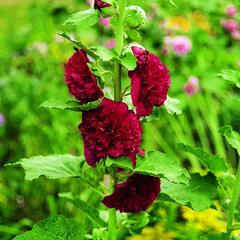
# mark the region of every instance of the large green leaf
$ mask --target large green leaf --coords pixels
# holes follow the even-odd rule
[[[34,225],[32,230],[20,235],[16,236],[13,240],[79,240],[84,239],[85,232],[81,225],[75,221],[71,219],[68,219],[63,216],[53,216],[41,221],[40,221]]]
[[[99,217],[98,210],[94,208],[90,205],[83,201],[79,198],[74,198],[71,193],[60,193],[59,196],[70,202],[76,207],[82,211],[92,222],[96,227],[105,227],[106,225],[106,223]]]
[[[112,50],[109,49],[102,46],[95,46],[90,48],[98,57],[104,61],[108,61],[112,60],[112,59],[117,57],[116,53]]]
[[[225,125],[227,126],[224,126],[219,129],[219,133],[220,133],[225,137],[228,142],[233,148],[237,149],[238,153],[240,153],[240,134],[233,130],[231,126],[229,125]]]
[[[178,183],[182,183],[187,184],[189,180],[190,177],[188,171],[182,167],[178,159],[172,155],[162,153],[158,151],[149,151],[151,152],[146,152],[144,156],[142,156],[138,155],[137,159],[137,163],[136,167],[134,171],[142,174],[156,176],[161,178],[165,178],[172,182]]]
[[[190,178],[189,174],[186,169],[182,167],[178,159],[171,155],[166,154],[157,151],[153,151],[149,152],[145,152],[144,156],[137,155],[137,163],[134,169],[133,166],[129,158],[120,157],[122,158],[109,158],[105,161],[107,166],[114,166],[130,170],[134,172],[139,173],[146,175],[157,176],[155,177],[165,178],[172,182],[179,183],[188,184],[189,178]]]
[[[29,158],[24,158],[22,159],[18,162],[11,164],[6,164],[9,165],[19,165],[19,164],[24,168],[25,172],[25,179],[28,180],[32,180],[37,178],[41,176],[44,176],[50,179],[55,179],[68,177],[72,177],[81,176],[81,165],[84,161],[84,157],[77,157],[67,154],[63,155],[59,155],[41,156],[37,156]]]
[[[161,193],[168,195],[171,199],[180,204],[188,206],[195,210],[203,210],[209,208],[210,206],[213,202],[213,198],[214,196],[217,192],[217,186],[218,186],[216,178],[213,174],[209,173],[209,174],[203,177],[202,178],[199,174],[195,174],[191,175],[191,179],[189,183],[189,187],[188,185],[180,184],[173,183],[165,179],[162,179],[161,189]]]
[[[225,160],[222,157],[218,156],[214,156],[206,152],[200,148],[198,147],[194,147],[184,144],[179,144],[180,149],[186,152],[192,153],[193,154],[200,159],[203,164],[208,167],[211,172],[215,174],[228,171],[227,170],[227,168]]]
[[[89,10],[81,11],[77,12],[71,15],[63,24],[64,25],[70,24],[71,25],[76,25],[82,28],[86,28],[94,25],[98,22],[99,18],[99,13],[97,10],[93,9],[87,9]]]
[[[98,100],[81,105],[78,101],[70,100],[71,101],[66,101],[59,99],[49,99],[40,104],[40,108],[41,107],[53,109],[58,109],[76,111],[80,112],[83,111],[88,111],[97,108],[100,103],[101,103],[102,99],[98,99]]]

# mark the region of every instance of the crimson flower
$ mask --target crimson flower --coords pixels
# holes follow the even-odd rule
[[[169,71],[166,67],[160,60],[157,56],[144,49],[139,47],[133,46],[132,49],[134,55],[137,59],[137,66],[135,70],[129,72],[129,76],[131,79],[131,95],[133,104],[136,108],[136,112],[138,116],[147,116],[151,114],[154,106],[162,106],[167,98],[167,94],[170,84],[170,80]]]
[[[115,190],[113,194],[104,198],[102,201],[108,208],[113,208],[117,209],[121,212],[133,212],[135,213],[146,210],[156,199],[161,191],[160,186],[160,179],[156,177],[142,175],[138,174],[133,174],[135,175],[130,176],[126,182],[119,184],[115,185]]]
[[[101,0],[95,0],[94,4],[94,8],[97,9],[101,11],[102,8],[110,7],[112,5],[108,3]]]
[[[97,80],[90,70],[87,64],[89,61],[86,54],[84,50],[77,50],[65,65],[65,73],[66,83],[68,87],[70,94],[71,94],[76,97],[75,98],[79,100],[81,104],[85,104],[89,102],[94,101],[98,99],[103,97],[103,94],[97,83]]]
[[[127,104],[120,102],[116,102],[106,98],[105,97],[99,107],[95,109],[90,111],[84,112],[82,118],[82,123],[78,126],[82,134],[84,142],[84,152],[86,160],[91,167],[95,167],[97,162],[99,162],[101,158],[112,157],[126,156],[130,158],[135,166],[136,160],[136,154],[140,151],[139,147],[141,142],[142,128],[138,117],[134,113],[133,111],[129,110]]]

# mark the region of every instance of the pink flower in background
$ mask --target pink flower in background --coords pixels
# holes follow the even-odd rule
[[[177,56],[178,54],[179,56],[188,54],[191,50],[192,48],[192,44],[191,40],[187,37],[183,36],[178,36],[173,39],[173,50]]]
[[[175,53],[175,55],[180,56],[186,55],[191,51],[192,47],[192,42],[188,37],[184,36],[180,36],[170,37],[169,36],[164,38],[165,52],[171,51]]]
[[[226,7],[225,12],[229,17],[232,17],[236,16],[237,12],[237,9],[234,5],[230,5]]]
[[[116,43],[114,39],[109,40],[107,43],[106,41],[105,47],[109,49],[111,49],[115,48]]]
[[[227,20],[223,20],[221,23],[224,29],[230,32],[233,32],[238,30],[239,25],[237,21],[233,19],[225,19]]]
[[[89,5],[93,7],[94,6],[94,2],[96,1],[92,0],[86,0],[86,1]]]
[[[236,40],[240,40],[240,31],[238,30],[231,32],[231,35],[232,39]]]
[[[199,79],[197,77],[193,76],[189,77],[189,78],[187,82],[184,86],[184,90],[185,92],[188,96],[192,96],[196,94],[198,92],[199,88]]]
[[[5,118],[3,114],[1,112],[0,115],[0,127],[4,125],[5,121]]]
[[[104,18],[100,17],[99,21],[100,22],[98,23],[106,28],[110,26],[110,17],[108,17]]]
[[[115,190],[113,194],[104,198],[102,201],[108,208],[114,208],[122,212],[132,212],[136,213],[138,212],[145,211],[157,198],[161,190],[160,187],[160,179],[156,177],[142,175],[138,174],[133,174],[135,175],[130,176],[126,182],[119,184],[115,185]]]

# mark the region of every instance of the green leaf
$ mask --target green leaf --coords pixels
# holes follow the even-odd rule
[[[181,166],[180,162],[178,159],[171,155],[162,153],[158,151],[152,151],[148,152],[145,152],[144,156],[137,155],[137,162],[136,167],[133,171],[139,173],[146,175],[157,176],[155,177],[165,178],[169,181],[173,182],[178,183],[188,184],[190,176],[187,170]]]
[[[99,227],[105,227],[106,225],[106,223],[99,217],[98,210],[94,208],[90,205],[83,201],[79,198],[74,198],[71,193],[61,193],[60,192],[59,197],[63,198],[68,201],[72,203],[73,205],[79,209],[93,222],[94,226]]]
[[[76,157],[69,154],[64,154],[66,155],[59,155],[41,156],[37,156],[29,158],[24,158],[22,159],[18,162],[11,164],[7,164],[7,166],[16,165],[20,165],[24,168],[25,172],[25,179],[28,180],[32,180],[37,178],[41,176],[45,176],[47,178],[52,179],[56,179],[70,177],[74,177],[81,176],[81,165],[84,161],[84,157]]]
[[[231,126],[229,125],[225,125],[227,126],[224,126],[219,129],[219,133],[223,135],[231,146],[237,150],[240,155],[240,134],[233,130]]]
[[[72,35],[70,33],[66,32],[61,32],[57,34],[59,35],[73,43],[78,47],[81,49],[82,49],[89,55],[93,58],[96,59],[94,58],[98,58],[98,57],[94,52],[79,41]]]
[[[112,60],[112,59],[117,57],[116,53],[113,51],[111,51],[111,50],[101,46],[94,46],[96,47],[91,47],[91,49],[98,57],[104,61],[108,61]]]
[[[227,171],[227,168],[225,160],[222,157],[218,156],[214,156],[206,152],[200,148],[198,147],[195,148],[185,144],[179,144],[180,149],[186,152],[192,153],[193,154],[200,159],[203,164],[208,167],[211,172],[215,174],[222,173]]]
[[[128,37],[132,40],[137,42],[141,42],[142,40],[142,39],[141,35],[137,29],[128,29],[127,32]]]
[[[81,11],[80,11],[71,15],[63,24],[64,25],[70,24],[71,25],[76,25],[82,28],[86,28],[94,25],[98,22],[99,18],[99,14],[98,10],[92,9],[87,9],[89,10]]]
[[[145,175],[149,175],[167,179],[172,182],[179,183],[188,184],[189,180],[189,174],[186,169],[183,168],[178,160],[174,156],[166,154],[156,151],[149,152],[145,152],[144,156],[137,155],[137,164],[134,170],[132,163],[129,158],[125,157],[115,158],[106,158],[106,166],[114,166],[125,169],[130,170],[136,173],[140,173]]]
[[[240,87],[240,72],[235,70],[227,69],[225,70],[224,70],[217,74],[218,77],[220,77],[225,80],[231,82],[229,83],[235,84],[239,89]]]
[[[128,6],[126,9],[126,15],[125,20],[128,27],[134,29],[139,28],[146,23],[147,19],[146,13],[145,12],[141,7],[137,6]]]
[[[171,98],[168,96],[166,101],[165,101],[164,105],[168,113],[172,115],[175,114],[179,115],[180,113],[181,115],[183,107],[182,105],[180,101],[181,100],[179,100],[175,98]]]
[[[177,184],[170,182],[165,179],[162,179],[161,188],[161,193],[168,195],[171,199],[180,204],[188,206],[195,210],[203,210],[209,208],[210,206],[213,202],[213,198],[214,196],[217,192],[217,186],[218,186],[216,178],[213,174],[209,173],[209,174],[203,177],[202,178],[199,174],[195,174],[191,175],[191,180],[190,178],[189,186],[187,185],[181,184]]]
[[[82,226],[82,225],[71,219],[66,218],[63,216],[53,216],[38,222],[34,225],[32,230],[22,234],[15,237],[14,240],[71,240],[84,239],[85,232]]]
[[[120,58],[121,64],[130,71],[134,70],[137,66],[137,60],[135,56],[134,56],[130,47],[127,47],[123,52],[121,57]]]
[[[40,104],[40,107],[48,108],[53,109],[58,109],[76,111],[80,112],[83,111],[88,111],[94,109],[98,107],[102,100],[103,99],[98,99],[98,100],[81,105],[80,102],[72,100],[68,101],[67,101],[60,99],[49,99]]]
[[[107,158],[105,162],[106,167],[111,167],[113,166],[129,170],[133,170],[133,165],[130,159],[126,157],[119,157],[117,158]]]

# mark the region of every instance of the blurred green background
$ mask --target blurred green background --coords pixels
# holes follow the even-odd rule
[[[83,155],[83,150],[81,137],[77,127],[81,120],[81,114],[57,110],[51,111],[39,107],[40,103],[51,98],[68,98],[68,92],[64,82],[64,64],[73,52],[73,46],[56,34],[63,29],[62,22],[72,13],[90,7],[84,0],[1,0],[0,5],[0,154],[0,239],[11,239],[14,235],[31,227],[35,221],[57,213],[78,218],[81,214],[57,197],[57,193],[71,191],[81,192],[87,198],[91,195],[88,189],[76,180],[47,181],[44,177],[30,182],[24,181],[24,174],[21,169],[4,167],[5,164],[14,162],[24,157],[39,155],[70,153],[74,155]],[[236,130],[240,132],[240,108],[239,91],[230,84],[216,75],[223,70],[229,69],[240,70],[240,40],[233,40],[230,35],[221,25],[222,20],[228,18],[225,13],[226,5],[233,4],[240,8],[240,1],[214,0],[209,1],[191,0],[175,1],[179,8],[171,4],[168,0],[144,1],[129,0],[130,4],[139,4],[146,10],[149,20],[142,30],[142,45],[157,54],[170,69],[172,82],[169,95],[181,100],[183,107],[183,114],[176,116],[169,115],[164,108],[159,109],[156,114],[160,116],[144,126],[143,148],[149,150],[156,149],[176,155],[185,165],[194,171],[202,167],[194,157],[183,153],[179,150],[177,144],[181,142],[201,147],[207,151],[224,156],[234,166],[237,158],[234,150],[224,144],[222,137],[218,133],[218,128],[225,124],[231,124]],[[99,25],[86,31],[79,26],[76,31],[78,38],[89,46],[99,43],[104,45],[113,38],[112,30]],[[182,35],[189,37],[192,43],[192,50],[186,56],[177,56],[171,53],[164,55],[164,37]],[[197,77],[199,86],[192,97],[183,90],[191,76]],[[235,19],[240,23],[240,14]],[[175,209],[176,214],[181,214]]]

